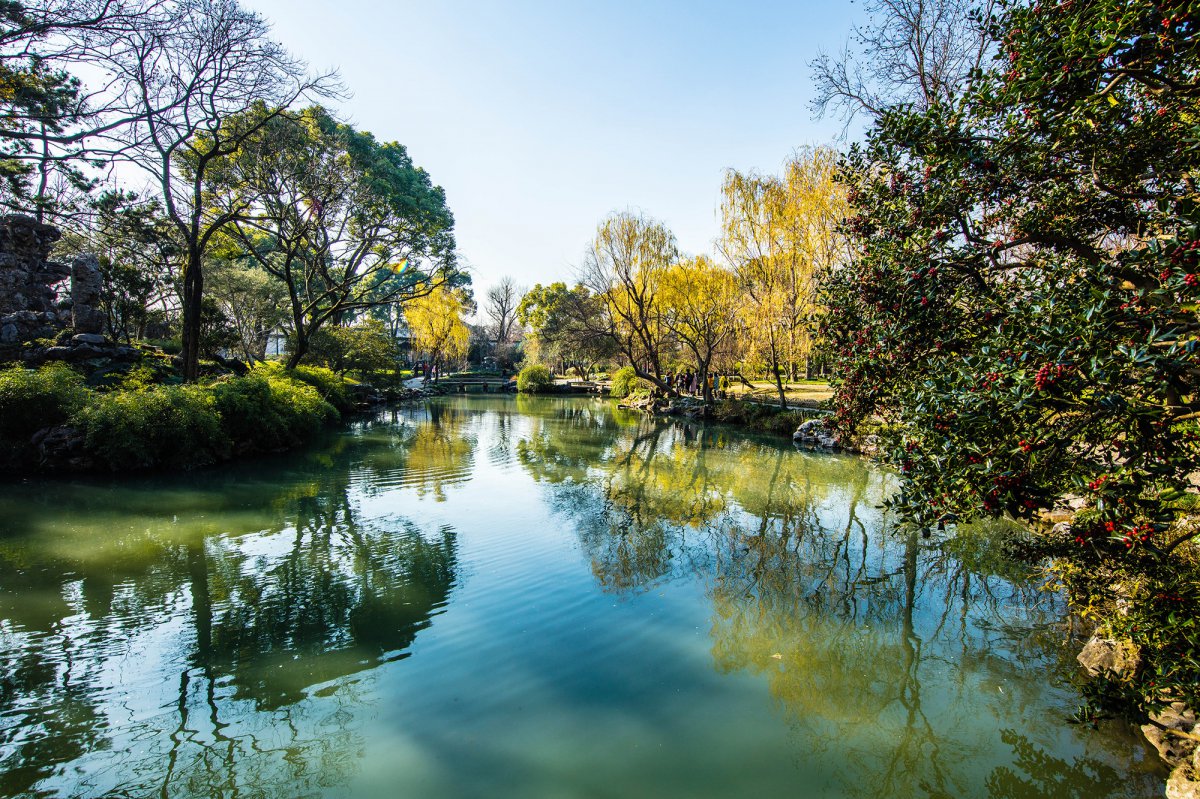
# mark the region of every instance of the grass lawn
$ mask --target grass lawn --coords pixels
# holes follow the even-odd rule
[[[784,384],[786,398],[790,401],[800,400],[825,401],[832,397],[832,391],[827,382],[806,380]],[[753,391],[749,390],[739,381],[735,384],[731,385],[730,394],[740,399],[751,398],[770,402],[777,401],[778,395],[774,384],[765,380],[751,381],[754,386]]]

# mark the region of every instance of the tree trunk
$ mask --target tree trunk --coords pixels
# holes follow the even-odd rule
[[[673,389],[669,389],[664,381],[660,376],[652,375],[646,370],[638,366],[634,366],[635,375],[640,378],[650,382],[663,392],[664,396],[678,397],[679,393]]]
[[[183,375],[185,382],[195,382],[199,375],[200,337],[201,331],[201,313],[203,290],[203,278],[200,251],[192,247],[189,252],[183,273],[183,308],[182,343]]]
[[[700,375],[702,382],[702,394],[703,402],[706,408],[711,408],[714,404],[713,388],[710,381],[708,364],[706,363],[700,368]]]
[[[781,410],[788,410],[784,386],[782,381],[781,366],[777,361],[772,364],[772,372],[774,376],[779,400],[779,406]]]
[[[288,361],[286,368],[293,369],[297,367],[308,350],[309,346],[308,337],[306,333],[301,329],[297,329],[296,338],[296,343],[293,352]]]

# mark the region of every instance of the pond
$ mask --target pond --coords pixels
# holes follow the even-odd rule
[[[1043,575],[1005,560],[986,527],[926,538],[897,531],[881,507],[891,479],[855,458],[797,451],[788,442],[623,413],[602,400],[476,397],[386,411],[305,452],[208,472],[165,477],[21,482],[0,487],[0,796],[353,797],[1130,797],[1160,794],[1164,774],[1127,727],[1111,721],[1097,729],[1067,723],[1079,702],[1061,599],[1043,589]]]

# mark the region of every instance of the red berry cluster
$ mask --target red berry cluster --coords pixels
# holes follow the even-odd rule
[[[1043,364],[1035,375],[1034,381],[1036,389],[1040,391],[1045,389],[1069,371],[1070,367],[1065,364]]]

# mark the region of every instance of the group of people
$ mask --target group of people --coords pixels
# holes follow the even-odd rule
[[[706,380],[712,396],[721,399],[727,397],[731,383],[728,375],[721,375],[711,374],[704,378],[694,371],[686,371],[678,374],[666,376],[666,387],[680,394],[695,396],[704,396],[704,381]]]

